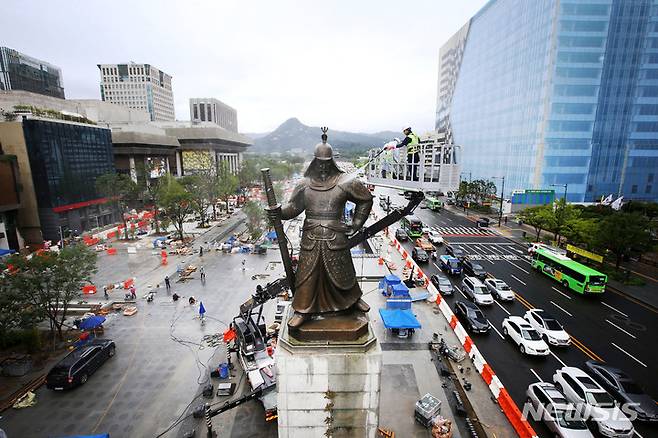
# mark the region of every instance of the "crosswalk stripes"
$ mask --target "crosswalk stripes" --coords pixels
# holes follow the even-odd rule
[[[438,232],[443,236],[498,236],[493,230],[485,229],[475,227],[459,226],[449,227],[441,226],[443,227],[432,226],[431,229]]]

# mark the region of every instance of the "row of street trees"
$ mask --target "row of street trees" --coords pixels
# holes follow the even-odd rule
[[[461,181],[458,190],[455,194],[455,199],[457,203],[472,202],[482,206],[496,195],[496,185],[491,181],[479,179],[471,181]]]
[[[658,218],[658,204],[652,203],[628,202],[619,212],[607,206],[600,205],[585,207],[577,205],[566,204],[562,198],[552,205],[548,205],[528,208],[519,213],[518,218],[535,229],[535,240],[539,242],[542,231],[552,232],[554,241],[559,243],[562,238],[575,245],[583,247],[588,250],[605,253],[610,251],[614,256],[617,269],[624,258],[634,254],[639,255],[651,249],[652,234],[656,229],[656,218]]]

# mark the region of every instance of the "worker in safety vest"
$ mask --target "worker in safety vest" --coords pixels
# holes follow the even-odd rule
[[[394,148],[401,148],[406,146],[407,160],[407,180],[411,176],[411,181],[418,181],[418,171],[420,160],[420,151],[419,138],[416,134],[412,132],[411,127],[406,127],[403,132],[406,138],[399,143]]]

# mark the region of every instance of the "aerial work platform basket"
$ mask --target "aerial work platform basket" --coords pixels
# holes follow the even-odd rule
[[[412,164],[407,163],[407,151],[404,147],[390,151],[384,151],[380,148],[370,150],[368,156],[370,160],[365,170],[368,183],[383,186],[389,186],[407,190],[430,192],[439,192],[456,191],[459,187],[460,166],[457,162],[457,155],[458,145],[446,144],[446,138],[444,134],[435,132],[420,136],[419,162]],[[418,178],[413,179],[414,173]]]

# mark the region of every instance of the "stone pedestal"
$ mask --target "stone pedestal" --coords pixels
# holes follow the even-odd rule
[[[289,335],[287,328],[283,323],[275,356],[277,375],[278,434],[280,438],[375,437],[379,418],[379,403],[382,356],[381,348],[371,329],[355,341],[345,342],[299,341]]]

